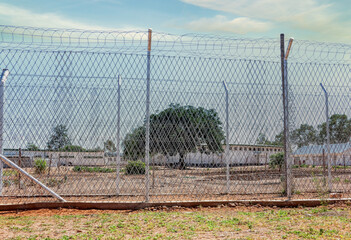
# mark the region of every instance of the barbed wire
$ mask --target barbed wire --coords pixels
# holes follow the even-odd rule
[[[35,49],[37,51],[83,51],[109,53],[138,54],[145,54],[147,46],[148,36],[148,31],[99,31],[72,29],[21,27],[14,26],[0,25],[0,48],[4,50],[8,48],[23,50]],[[197,57],[235,59],[246,59],[259,60],[280,61],[279,55],[280,51],[279,38],[259,38],[255,39],[226,37],[222,36],[212,35],[190,34],[178,35],[154,31],[152,35],[152,55],[158,55],[192,57]],[[288,61],[297,62],[343,63],[348,65],[351,61],[351,45],[338,43],[331,43],[299,40],[295,40]]]

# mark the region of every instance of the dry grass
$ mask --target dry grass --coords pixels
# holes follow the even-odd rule
[[[173,208],[150,209],[137,211],[113,211],[64,209],[60,210],[49,210],[45,209],[34,211],[11,213],[4,212],[0,216],[0,239],[7,239],[351,239],[351,210],[350,206],[344,205],[342,206],[323,206],[315,208],[285,208],[239,207],[198,208],[190,209],[173,207]]]

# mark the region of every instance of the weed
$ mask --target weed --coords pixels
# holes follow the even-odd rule
[[[17,176],[18,174],[18,172],[12,169],[8,169],[10,170],[5,170],[3,171],[3,175],[4,177],[13,176]]]
[[[340,177],[335,177],[333,180],[334,183],[336,183],[340,182]]]
[[[41,174],[45,173],[45,172],[47,168],[47,164],[45,159],[39,158],[41,159],[37,159],[34,161],[34,165],[35,171],[36,173]]]
[[[52,187],[59,186],[67,181],[67,176],[64,176],[64,178],[59,180],[54,178],[49,178],[47,181],[47,186]]]

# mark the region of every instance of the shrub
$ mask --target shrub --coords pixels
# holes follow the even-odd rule
[[[94,167],[80,166],[75,166],[73,169],[74,172],[94,172],[109,173],[117,171],[115,170],[117,169],[109,168]]]
[[[36,159],[34,162],[35,172],[39,174],[41,174],[45,172],[47,167],[47,165],[45,159],[39,158],[41,159]]]
[[[284,163],[284,153],[280,152],[280,153],[273,154],[270,156],[269,167],[273,169],[275,169],[277,167],[279,168],[279,172],[280,171]]]
[[[81,152],[86,151],[83,147],[76,145],[68,145],[64,146],[65,147],[59,149],[60,151],[71,152]]]
[[[127,175],[138,174],[145,174],[145,163],[139,160],[137,161],[129,161],[127,165],[126,166],[126,171],[125,171]]]

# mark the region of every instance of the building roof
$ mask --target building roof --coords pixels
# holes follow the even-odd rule
[[[312,154],[319,155],[323,154],[323,148],[326,153],[327,151],[327,146],[326,144],[324,145],[316,145],[304,146],[296,150],[293,154],[296,155],[301,155]],[[342,153],[351,148],[351,144],[348,142],[349,143],[331,144],[330,145],[330,153]]]

